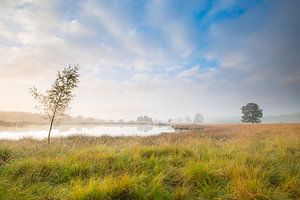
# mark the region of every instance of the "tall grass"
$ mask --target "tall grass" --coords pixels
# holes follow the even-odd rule
[[[72,199],[85,200],[108,199],[225,199],[229,200],[242,199],[279,199],[300,199],[300,125],[294,124],[280,125],[225,125],[205,126],[203,132],[187,132],[147,137],[84,137],[80,136],[54,139],[52,145],[47,147],[46,142],[29,139],[25,139],[17,141],[0,141],[0,199]]]

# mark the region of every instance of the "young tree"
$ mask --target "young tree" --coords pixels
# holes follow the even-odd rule
[[[34,99],[38,101],[38,106],[36,106],[42,113],[50,122],[50,125],[48,135],[48,144],[50,144],[50,136],[52,128],[54,121],[62,118],[66,113],[69,108],[69,105],[74,96],[72,92],[78,86],[79,80],[79,65],[75,65],[73,66],[69,65],[69,66],[63,69],[63,71],[58,71],[57,76],[50,90],[47,90],[45,94],[39,93],[35,87],[31,88],[30,92],[34,98]]]
[[[262,109],[259,109],[259,106],[255,103],[247,103],[247,105],[246,105],[241,108],[242,112],[242,122],[245,123],[250,123],[251,121],[252,125],[254,123],[259,123],[262,121],[259,119],[263,117]]]

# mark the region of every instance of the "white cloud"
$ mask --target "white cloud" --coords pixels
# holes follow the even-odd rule
[[[178,76],[179,79],[183,79],[187,81],[189,81],[189,80],[194,78],[198,78],[200,77],[200,73],[199,66],[196,66],[192,67],[192,68],[181,71]]]

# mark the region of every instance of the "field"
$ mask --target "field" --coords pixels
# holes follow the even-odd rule
[[[49,147],[45,141],[39,141],[28,139],[17,141],[0,141],[0,199],[6,200],[29,199],[72,199],[85,200],[108,199],[220,199],[234,200],[239,199],[243,200],[258,199],[262,200],[269,199],[275,200],[300,199],[300,124],[264,124],[260,125],[203,125],[203,131],[194,130],[172,134],[164,134],[148,137],[98,137],[73,137],[54,139]]]

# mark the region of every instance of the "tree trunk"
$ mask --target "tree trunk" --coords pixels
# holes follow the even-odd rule
[[[55,110],[54,110],[50,125],[49,131],[48,134],[48,146],[50,143],[50,136],[52,128],[56,113],[58,104],[55,106]]]
[[[53,124],[55,115],[55,113],[54,113],[52,118],[51,121],[49,130],[48,135],[48,146],[50,143],[50,136]]]
[[[50,125],[48,135],[48,146],[50,143],[50,136],[53,124],[57,110],[59,104],[58,104],[61,98],[61,94],[60,93],[59,98],[56,104],[53,114]]]

